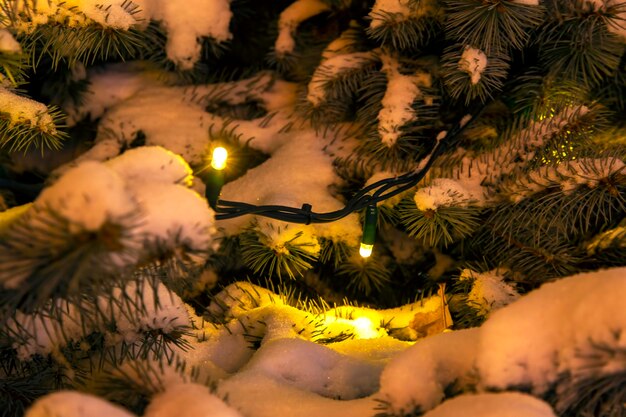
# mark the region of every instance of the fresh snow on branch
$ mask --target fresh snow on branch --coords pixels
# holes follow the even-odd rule
[[[393,147],[400,136],[402,127],[416,120],[418,115],[412,106],[413,102],[423,96],[420,87],[431,87],[431,77],[429,73],[419,71],[412,75],[405,75],[400,72],[400,64],[397,59],[386,54],[381,54],[380,56],[383,63],[382,70],[385,74],[387,78],[387,87],[381,103],[382,107],[378,115],[378,132],[383,143],[389,147]]]
[[[133,15],[132,10],[125,7],[129,2],[122,0],[48,0],[44,1],[32,0],[17,0],[11,2],[11,6],[0,10],[0,18],[9,19],[16,16],[22,19],[14,25],[17,29],[27,32],[31,31],[39,25],[57,22],[71,25],[75,27],[88,25],[95,22],[103,26],[116,29],[127,30],[138,21]],[[11,12],[10,16],[6,15],[7,11]]]
[[[296,47],[294,36],[299,25],[306,20],[321,13],[331,10],[329,6],[326,2],[319,0],[296,0],[281,13],[278,24],[279,33],[275,43],[275,51],[280,56],[293,53]]]
[[[466,45],[464,49],[458,64],[459,70],[466,72],[470,77],[472,84],[477,84],[480,80],[482,74],[486,68],[488,63],[487,57],[483,51]]]
[[[57,132],[52,116],[48,113],[48,107],[44,104],[28,98],[20,96],[1,86],[0,87],[0,114],[8,118],[11,124],[24,124],[46,133],[53,134]]]

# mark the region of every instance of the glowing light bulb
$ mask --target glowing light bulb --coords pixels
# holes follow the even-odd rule
[[[361,243],[360,246],[359,253],[361,257],[366,258],[370,256],[371,256],[373,249],[374,244],[369,244]]]
[[[216,147],[213,151],[211,163],[211,167],[216,170],[222,170],[226,167],[226,163],[228,155],[227,150],[223,147]]]

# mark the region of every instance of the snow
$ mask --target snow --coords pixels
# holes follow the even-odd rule
[[[294,35],[299,25],[306,20],[321,13],[330,10],[329,6],[326,2],[319,0],[296,0],[283,10],[279,17],[278,28],[279,33],[275,43],[275,51],[280,56],[293,53],[295,49],[295,42]]]
[[[593,356],[594,346],[617,349],[624,344],[626,318],[623,314],[623,299],[626,292],[626,267],[579,274],[543,285],[539,290],[529,293],[510,305],[493,313],[481,328],[480,345],[476,363],[481,376],[481,386],[498,389],[517,386],[530,386],[534,394],[544,394],[561,375],[592,365],[585,362],[584,357]],[[624,363],[616,363],[611,372],[624,369]]]
[[[163,148],[154,146],[145,146],[131,149],[113,159],[107,161],[103,164],[113,170],[127,182],[137,184],[145,182],[159,183],[178,184],[188,187],[192,185],[193,176],[191,169],[181,156],[174,153]],[[143,162],[139,165],[137,161]]]
[[[526,394],[514,392],[504,392],[502,393],[489,393],[461,395],[451,399],[438,406],[434,409],[424,414],[424,417],[456,417],[460,416],[467,417],[557,417],[550,405],[539,399]]]
[[[51,134],[56,134],[56,127],[46,105],[28,98],[20,96],[1,86],[0,87],[0,111],[9,118],[10,123],[15,124],[24,124],[28,125],[32,128]]]
[[[459,61],[458,66],[460,70],[466,72],[470,75],[471,83],[476,85],[480,80],[482,74],[486,68],[488,63],[487,57],[483,51],[470,46],[466,46]]]
[[[118,223],[124,223],[124,219],[132,216],[137,208],[132,196],[128,191],[124,180],[118,174],[99,163],[92,161],[86,161],[66,173],[52,186],[45,188],[36,201],[35,206],[51,209],[70,221],[75,228],[77,232],[82,229],[89,231],[95,231],[99,229],[107,222]]]
[[[177,185],[153,183],[144,183],[133,187],[134,195],[139,207],[142,220],[134,229],[134,233],[145,236],[160,248],[171,250],[181,246],[189,250],[201,252],[211,247],[212,236],[215,232],[213,214],[207,205],[207,201],[193,190]]]
[[[29,17],[20,23],[18,29],[22,31],[32,31],[34,27],[51,22],[58,22],[73,27],[85,26],[95,22],[103,26],[121,30],[127,30],[140,24],[146,25],[151,20],[161,22],[167,33],[166,53],[168,58],[182,69],[191,69],[200,57],[201,49],[201,38],[209,37],[219,43],[229,41],[232,37],[229,27],[232,16],[229,0],[189,0],[183,5],[167,0],[135,0],[131,3],[139,7],[133,11],[124,8],[125,0],[92,0],[36,1],[34,10],[30,1],[20,0],[15,7],[26,12],[22,14]]]
[[[141,63],[124,63],[120,64],[111,64],[104,67],[91,68],[87,74],[76,74],[75,79],[89,79],[88,91],[78,106],[73,103],[66,103],[65,110],[68,114],[68,124],[73,125],[88,116],[91,120],[95,120],[103,115],[107,109],[130,98],[141,90],[159,85],[159,79],[166,80],[166,74],[148,69]]]
[[[367,360],[350,358],[350,356],[336,352],[328,347],[307,341],[296,339],[277,339],[263,345],[256,353],[242,371],[266,376],[279,382],[329,398],[348,400],[364,397],[377,391],[379,374],[382,368],[382,364],[374,364]],[[309,360],[303,361],[304,356]]]
[[[474,358],[477,353],[479,329],[465,329],[424,339],[399,354],[386,366],[381,375],[380,389],[376,396],[388,405],[386,412],[397,415],[410,414],[414,409],[430,410],[443,400],[446,386],[454,384],[459,387],[469,384],[471,380],[468,376],[474,365]]]
[[[527,393],[513,392],[520,387],[528,387],[534,395],[543,395],[561,377],[591,370],[602,376],[622,371],[626,368],[620,355],[610,355],[611,349],[620,350],[626,345],[626,317],[621,313],[626,286],[626,267],[572,276],[547,284],[492,313],[482,327],[441,333],[410,343],[396,340],[376,325],[387,321],[387,329],[411,325],[422,311],[435,310],[441,301],[437,297],[390,310],[378,310],[349,306],[339,306],[315,315],[286,305],[277,294],[252,284],[243,282],[232,284],[222,291],[208,309],[217,320],[211,323],[194,318],[196,336],[188,339],[194,349],[186,352],[178,351],[178,357],[210,379],[217,389],[213,392],[203,385],[188,382],[168,365],[164,370],[163,389],[152,398],[144,415],[154,417],[175,414],[260,417],[280,415],[315,416],[321,412],[331,417],[371,417],[381,412],[391,415],[406,415],[419,411],[428,417],[441,417],[461,415],[486,417],[493,416],[555,417],[548,404]],[[97,416],[101,410],[115,416],[116,407],[84,394],[62,392],[46,396],[34,405],[27,416]],[[148,310],[149,319],[135,323],[128,321],[128,330],[161,328],[172,331],[168,318],[176,317],[181,326],[191,317],[180,299],[160,289],[163,311]],[[351,327],[353,338],[323,345],[313,342],[320,337],[337,335]],[[98,407],[92,414],[75,414],[78,401],[88,407]],[[362,338],[358,328],[377,329],[379,333],[372,339]],[[452,398],[446,396],[450,388],[467,392]],[[250,340],[260,341],[258,350],[249,349]],[[608,352],[599,356],[598,345]],[[152,298],[141,301],[150,306]]]
[[[376,0],[376,1],[369,14],[371,20],[370,27],[375,28],[379,27],[386,23],[387,19],[384,18],[389,14],[398,15],[402,17],[400,20],[406,20],[411,13],[411,9],[409,6],[409,1],[405,0]]]
[[[134,415],[121,407],[110,403],[104,400],[92,395],[70,391],[59,391],[40,398],[25,412],[25,417],[57,417],[61,416],[66,417],[134,417]]]
[[[400,135],[403,126],[418,119],[415,110],[411,107],[414,101],[422,97],[422,93],[419,87],[431,87],[431,81],[430,74],[419,71],[412,75],[404,75],[399,72],[400,63],[394,58],[388,55],[382,54],[381,57],[383,63],[382,70],[387,75],[387,85],[385,93],[381,102],[382,108],[378,115],[378,132],[383,143],[389,147],[394,146]]]
[[[486,316],[492,312],[505,306],[518,299],[520,295],[514,287],[508,283],[504,281],[503,271],[494,270],[483,273],[476,272],[465,268],[461,273],[459,280],[472,280],[472,286],[467,298],[469,303],[472,307],[476,308],[479,315]]]
[[[0,29],[0,52],[10,53],[14,53],[19,54],[22,50],[21,46],[13,36],[9,30],[5,29]]]
[[[57,314],[53,316],[43,313],[27,314],[17,311],[13,319],[8,321],[8,328],[11,333],[18,335],[28,335],[28,337],[17,337],[18,341],[14,342],[12,347],[16,350],[18,357],[22,360],[27,360],[32,356],[37,354],[46,355],[71,341],[79,340],[83,333],[78,312],[75,306],[63,300],[57,300],[54,309]],[[60,316],[63,322],[58,321]]]
[[[180,329],[189,326],[190,318],[184,303],[180,298],[161,283],[154,285],[144,280],[138,282],[130,282],[124,289],[118,288],[114,290],[112,296],[115,301],[111,301],[110,296],[100,297],[99,307],[106,315],[114,320],[116,333],[112,340],[117,339],[119,334],[121,339],[129,343],[133,343],[141,337],[141,333],[150,330],[159,330],[167,334]]]
[[[457,180],[446,178],[436,178],[427,186],[418,189],[413,198],[418,209],[422,211],[431,210],[436,210],[440,207],[445,207],[452,206],[461,207],[484,202],[484,193],[481,187],[470,181],[461,182]]]
[[[373,410],[378,404],[370,398],[340,401],[318,395],[278,381],[261,373],[250,371],[240,373],[222,382],[217,391],[228,396],[229,402],[241,410],[241,413],[247,417],[265,417],[286,416],[311,417],[319,416],[321,411],[327,417],[365,417],[374,415]],[[303,358],[304,362],[309,358]]]
[[[201,49],[201,38],[208,37],[219,43],[226,42],[232,38],[229,28],[233,13],[230,9],[230,0],[188,0],[183,4],[169,0],[135,0],[134,2],[139,5],[140,9],[139,17],[147,20],[151,19],[162,23],[167,32],[166,54],[168,58],[178,65],[182,69],[191,69],[200,57]]]
[[[190,189],[190,168],[180,157],[162,148],[147,147],[129,151],[120,157],[104,163],[86,160],[68,169],[57,181],[43,190],[32,206],[24,215],[22,221],[45,228],[52,216],[56,222],[66,222],[69,233],[78,234],[88,232],[97,233],[103,230],[116,229],[114,247],[101,259],[105,266],[110,263],[112,267],[125,267],[136,263],[148,253],[184,250],[206,255],[213,246],[215,233],[213,213],[205,199]],[[29,272],[25,270],[23,275],[17,275],[3,285],[13,288],[20,283]],[[181,208],[185,209],[185,215],[181,215]]]
[[[240,413],[227,405],[224,401],[217,396],[211,393],[208,387],[199,384],[191,383],[180,383],[173,385],[169,385],[164,392],[158,393],[153,399],[146,409],[142,417],[170,417],[174,416],[181,417],[242,417]]]

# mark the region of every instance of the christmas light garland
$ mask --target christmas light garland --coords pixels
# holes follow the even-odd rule
[[[334,222],[352,213],[397,195],[417,185],[424,177],[435,161],[452,143],[467,124],[468,120],[466,116],[451,132],[438,139],[426,162],[417,170],[406,173],[397,177],[380,180],[358,191],[346,204],[343,208],[335,211],[322,213],[313,212],[311,204],[305,203],[300,208],[277,205],[257,205],[241,202],[217,199],[214,207],[216,220],[225,220],[251,214],[261,216],[292,223],[306,224]],[[211,197],[210,202],[219,191],[208,185],[214,181],[209,179],[207,186],[207,197]],[[220,171],[213,169],[213,175],[219,176]]]
[[[300,208],[277,205],[256,205],[234,201],[220,200],[219,196],[223,182],[223,170],[226,165],[227,151],[221,147],[215,148],[211,165],[211,171],[207,180],[206,197],[215,212],[215,220],[224,220],[251,214],[287,222],[305,224],[334,222],[356,211],[366,208],[361,242],[359,250],[359,254],[364,258],[371,256],[375,242],[378,216],[377,203],[383,201],[401,193],[415,186],[421,181],[432,166],[434,162],[457,138],[459,134],[474,117],[465,116],[454,127],[451,132],[441,132],[434,147],[425,163],[418,169],[394,178],[383,179],[363,188],[354,195],[342,209],[330,212],[322,213],[313,212],[310,204],[306,203]],[[479,112],[483,112],[484,106]]]

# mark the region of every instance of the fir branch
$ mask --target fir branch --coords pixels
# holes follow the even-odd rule
[[[585,19],[571,18],[563,22],[557,21],[545,26],[539,35],[539,49],[541,61],[545,68],[552,76],[582,83],[586,86],[596,86],[617,69],[624,47],[619,38],[608,31],[606,25],[601,22],[601,18],[589,17]]]
[[[37,27],[33,32],[24,36],[25,51],[31,55],[31,60],[37,67],[44,56],[50,56],[52,69],[56,70],[62,63],[70,68],[79,63],[91,65],[98,61],[107,61],[113,59],[127,60],[140,56],[146,44],[140,31],[134,28],[123,30],[112,28],[106,28],[96,24],[82,27],[70,27],[57,23]]]
[[[149,361],[137,360],[135,361],[127,361],[113,364],[99,372],[94,372],[89,379],[84,380],[75,387],[80,390],[103,398],[121,405],[125,407],[138,415],[142,415],[153,396],[164,390],[163,372],[165,367],[170,365],[165,361]]]
[[[28,371],[21,375],[3,375],[0,384],[0,412],[0,417],[14,417],[23,416],[27,408],[37,399],[60,388],[54,382],[56,375],[56,368],[47,362],[46,366],[33,366]]]
[[[374,55],[368,56],[360,54],[350,58],[359,61],[359,65],[342,68],[322,62],[315,72],[312,80],[308,83],[307,95],[303,97],[298,105],[299,112],[305,117],[316,127],[326,124],[332,124],[347,120],[353,116],[355,104],[361,87],[372,77],[378,65],[378,61]]]
[[[319,257],[319,261],[324,264],[330,263],[336,268],[348,258],[352,252],[352,248],[346,243],[342,241],[334,241],[330,239],[321,239],[321,249]]]
[[[123,275],[113,258],[119,261],[138,259],[136,249],[123,243],[133,241],[133,225],[138,220],[134,217],[122,219],[122,224],[107,222],[97,231],[82,230],[69,220],[49,208],[33,207],[4,231],[0,245],[0,281],[5,289],[0,295],[4,305],[31,311],[45,305],[51,298],[65,298],[72,294],[77,294],[90,288],[110,287],[113,275]]]
[[[62,130],[56,128],[63,127],[64,114],[54,106],[50,106],[45,114],[50,117],[54,129],[46,128],[38,124],[33,124],[29,121],[13,121],[10,115],[4,114],[0,111],[0,149],[4,148],[11,152],[25,152],[32,148],[40,149],[43,154],[45,149],[50,149],[57,150],[61,148],[63,140],[67,139],[67,134]]]
[[[508,73],[509,66],[508,59],[505,55],[496,55],[492,54],[487,57],[487,64],[478,81],[473,83],[471,74],[461,69],[463,47],[460,45],[455,45],[445,49],[442,57],[441,72],[444,83],[451,97],[456,100],[464,99],[465,105],[469,105],[473,101],[477,99],[484,103],[489,99],[493,98],[493,93],[500,91],[503,86]]]
[[[613,340],[601,343],[589,341],[585,350],[580,349],[576,362],[579,366],[560,376],[556,386],[556,395],[551,395],[548,399],[554,406],[559,415],[581,417],[593,416],[622,417],[626,416],[626,370],[616,364],[623,364],[626,352],[620,344],[622,329],[612,331]]]
[[[381,102],[385,93],[387,82],[386,76],[380,72],[368,79],[361,89],[361,105],[357,113],[357,120],[362,129],[359,135],[360,143],[356,150],[359,156],[370,164],[379,166],[383,170],[390,170],[400,172],[411,168],[416,160],[421,159],[431,147],[433,143],[432,130],[438,120],[438,112],[439,108],[436,94],[430,89],[421,87],[422,95],[411,104],[417,119],[400,127],[400,134],[395,144],[391,147],[382,142],[378,130],[378,115],[382,108]]]
[[[294,279],[302,274],[305,270],[312,268],[312,263],[318,258],[310,252],[311,244],[307,242],[301,244],[297,240],[303,234],[300,232],[291,239],[283,244],[284,249],[279,251],[272,248],[263,242],[266,238],[261,231],[248,230],[240,235],[242,261],[257,274],[277,275],[280,278],[286,274],[289,278]]]
[[[435,209],[429,209],[425,211],[419,210],[412,198],[405,198],[401,202],[398,208],[401,221],[406,226],[408,234],[412,237],[422,240],[432,247],[446,247],[454,242],[464,238],[473,233],[480,226],[479,217],[481,210],[479,207],[469,205],[464,207],[454,206],[442,206]]]
[[[524,74],[516,78],[508,90],[506,100],[511,103],[513,112],[519,115],[526,120],[541,120],[555,115],[565,108],[589,101],[589,90],[585,84],[549,75],[536,68],[532,68]]]
[[[508,54],[510,48],[521,49],[525,46],[529,38],[529,30],[541,24],[543,16],[543,7],[530,5],[508,0],[498,0],[486,2],[479,0],[445,0],[449,15],[446,24],[446,29],[449,35],[467,45],[472,45],[484,51],[487,55],[496,54]]]
[[[442,29],[442,23],[436,12],[431,15],[422,16],[422,15],[415,16],[411,15],[398,18],[398,14],[388,12],[384,10],[370,12],[370,18],[381,22],[376,25],[370,25],[366,30],[369,37],[382,46],[401,51],[412,50],[416,50],[425,47],[430,42],[437,38]]]
[[[23,54],[9,53],[0,50],[0,86],[6,80],[14,87],[25,82],[25,77],[26,59]]]
[[[484,259],[489,263],[490,269],[505,267],[521,275],[515,275],[516,282],[523,285],[527,288],[533,288],[542,283],[553,279],[573,274],[577,271],[583,257],[583,253],[574,243],[564,239],[555,239],[553,235],[538,234],[531,228],[524,230],[517,229],[517,235],[501,230],[494,226],[492,218],[487,218],[484,223],[484,227],[475,235],[467,248],[467,256],[474,254],[475,258]],[[519,222],[529,221],[527,217],[521,218],[517,217]]]
[[[375,292],[379,292],[391,282],[391,273],[384,263],[374,257],[366,259],[361,258],[353,255],[348,261],[341,264],[337,270],[337,276],[341,277],[348,280],[347,288],[358,293],[363,294],[367,296]]]

